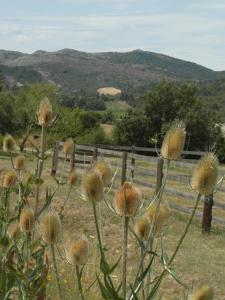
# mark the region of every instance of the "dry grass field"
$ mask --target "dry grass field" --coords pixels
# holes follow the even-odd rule
[[[173,264],[175,270],[180,280],[186,285],[195,287],[206,283],[215,289],[215,300],[221,300],[225,299],[224,272],[225,268],[225,228],[214,225],[212,232],[209,236],[201,234],[201,225],[199,219],[195,219],[185,240]],[[61,243],[58,246],[57,260],[59,265],[59,272],[65,300],[79,299],[77,292],[77,285],[75,277],[75,270],[64,262],[65,252],[65,248],[69,239],[83,233],[87,236],[90,243],[90,253],[88,262],[83,271],[83,283],[85,288],[89,287],[95,279],[98,269],[99,260],[92,207],[89,202],[86,202],[81,199],[79,193],[79,182],[76,188],[74,187],[64,213],[63,226],[63,235]],[[106,255],[110,262],[116,262],[119,258],[122,246],[123,232],[122,220],[118,217],[114,216],[109,212],[104,203],[102,203],[103,235],[104,243],[107,250]],[[164,227],[165,243],[165,248],[169,256],[172,253],[188,219],[187,215],[172,211],[168,224]],[[184,289],[168,275],[164,280],[161,289],[160,299],[169,300],[179,300],[183,299]],[[128,281],[133,275],[135,271],[138,256],[140,255],[138,247],[133,237],[129,235],[128,252]],[[47,290],[47,299],[58,299],[57,288],[51,264],[48,278],[49,284]],[[46,163],[46,167],[43,175],[44,183],[41,191],[43,196],[45,192],[45,186],[54,189],[55,183],[50,175],[51,161],[50,158]],[[69,186],[65,185],[58,192],[52,205],[58,212],[67,192]],[[95,283],[90,291],[86,291],[86,299],[95,300],[102,300],[101,296]],[[10,160],[6,157],[1,157],[1,171],[10,167]],[[34,168],[34,161],[27,155],[27,170],[30,171]],[[167,200],[180,203],[181,199],[166,194]],[[119,281],[121,273],[118,268],[113,276],[115,282]],[[153,189],[146,189],[145,192],[148,196],[145,201],[149,201],[153,193]],[[150,168],[156,167],[151,162],[145,164]],[[111,200],[113,197],[113,189],[108,196]],[[81,169],[77,169],[80,179],[82,175]],[[174,173],[180,172],[175,168],[170,171]],[[180,188],[175,182],[173,187]],[[158,247],[160,242],[158,239]],[[180,169],[181,172],[185,171]]]

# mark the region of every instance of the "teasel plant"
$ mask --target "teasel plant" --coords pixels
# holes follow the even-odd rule
[[[61,205],[59,214],[61,221],[63,218],[63,214],[65,207],[69,200],[71,193],[75,187],[75,192],[77,192],[76,186],[78,179],[78,175],[75,170],[74,170],[70,172],[67,179],[68,189],[68,191],[64,200],[63,201],[62,205]]]
[[[213,300],[214,296],[214,292],[212,288],[212,287],[207,286],[203,286],[199,288],[194,291],[191,295],[190,300]]]
[[[146,299],[150,299],[152,298],[147,298],[151,288],[150,286],[151,280],[151,272],[154,260],[157,255],[155,251],[153,251],[153,244],[157,233],[159,233],[163,224],[168,218],[169,214],[169,210],[167,204],[163,203],[165,202],[163,195],[167,180],[169,169],[170,164],[172,160],[176,160],[180,159],[185,143],[186,134],[184,122],[175,120],[170,128],[166,133],[164,138],[159,156],[166,162],[166,166],[165,175],[161,186],[155,194],[151,200],[150,204],[147,204],[142,212],[145,216],[144,220],[149,223],[150,227],[147,238],[145,238],[145,242],[140,244],[142,246],[140,262],[139,263],[135,274],[135,278],[132,284],[132,289],[128,298],[129,299],[135,299],[141,288],[143,294]],[[146,268],[143,268],[147,257],[150,257]],[[144,283],[146,280],[146,285],[144,288]]]
[[[20,154],[15,157],[16,143],[12,136],[6,135],[3,140],[3,149],[9,153],[11,158],[12,170],[4,171],[1,180],[1,190],[0,213],[1,220],[0,225],[0,299],[7,299],[13,296],[15,292],[20,299],[44,299],[45,289],[48,270],[48,263],[45,255],[46,243],[40,240],[38,234],[34,234],[34,230],[38,224],[37,219],[51,203],[56,191],[52,193],[47,187],[44,206],[39,210],[35,210],[38,206],[36,202],[34,211],[30,205],[29,195],[39,201],[40,191],[40,186],[43,181],[41,177],[44,163],[44,161],[47,157],[45,151],[45,136],[47,127],[54,123],[55,118],[52,117],[52,110],[50,102],[46,99],[41,102],[38,114],[38,122],[42,129],[41,140],[41,150],[34,145],[36,151],[37,161],[37,167],[35,175],[26,171],[26,160],[24,155]],[[15,194],[19,195],[18,201],[15,201]],[[34,191],[36,186],[36,192]]]
[[[63,144],[62,149],[64,154],[64,158],[62,168],[60,172],[60,175],[58,180],[57,178],[58,184],[64,184],[64,182],[62,182],[63,175],[65,170],[67,160],[69,155],[72,155],[74,148],[74,143],[72,139],[73,138],[68,138]]]
[[[46,136],[48,127],[52,126],[57,120],[58,116],[57,115],[53,116],[53,109],[51,104],[48,98],[46,97],[41,100],[37,113],[36,117],[37,123],[41,128],[41,134],[40,138],[41,140],[40,145],[40,149],[33,144],[32,145],[36,151],[37,163],[35,174],[36,187],[35,200],[35,216],[37,219],[38,215],[39,202],[40,194],[40,187],[42,183],[42,179],[41,178],[45,160],[47,159],[46,148]]]
[[[1,250],[0,259],[0,267],[1,271],[0,276],[0,299],[6,299],[11,298],[16,293],[19,299],[35,299],[36,296],[44,282],[45,264],[43,260],[44,246],[37,240],[32,240],[31,233],[35,223],[34,214],[33,210],[29,207],[24,207],[21,212],[18,220],[18,206],[15,205],[13,197],[18,185],[17,176],[14,171],[7,171],[3,176],[2,184],[3,188],[0,209],[1,218],[0,227],[0,246]],[[41,275],[43,279],[42,282]]]
[[[100,256],[100,271],[103,276],[103,283],[101,277],[100,279],[100,274],[97,274],[97,279],[102,295],[106,299],[121,299],[119,296],[119,292],[121,285],[115,288],[111,275],[114,270],[115,270],[119,263],[120,259],[112,266],[108,263],[105,253],[105,248],[103,244],[102,236],[99,222],[99,218],[97,206],[99,202],[103,201],[104,197],[104,185],[101,172],[93,168],[85,173],[82,179],[82,196],[84,200],[89,201],[92,205],[93,212],[97,238],[98,245]]]
[[[123,271],[122,280],[122,295],[124,299],[126,299],[127,291],[127,257],[128,235],[128,227],[130,218],[135,216],[137,213],[140,206],[141,201],[142,197],[141,192],[133,183],[128,182],[124,182],[121,188],[116,192],[114,200],[115,206],[115,211],[116,211],[118,215],[122,217],[124,222],[123,253],[123,268],[122,273]]]
[[[163,278],[168,273],[171,275],[180,283],[175,274],[172,268],[172,264],[185,238],[190,227],[196,211],[201,197],[203,195],[208,195],[214,192],[216,187],[221,180],[218,180],[218,161],[214,153],[206,153],[199,161],[193,173],[191,182],[192,186],[196,193],[196,200],[190,217],[186,225],[183,233],[178,241],[174,251],[170,258],[167,258],[164,262],[164,269],[157,279],[154,283],[149,294],[147,299],[154,299],[157,293]]]
[[[87,239],[86,236],[82,235],[81,237],[72,239],[72,240],[68,242],[68,245],[66,251],[67,263],[68,263],[72,266],[74,266],[76,275],[77,283],[80,299],[83,300],[85,299],[83,286],[82,283],[82,278],[83,270],[87,262],[89,254],[89,244]]]
[[[54,211],[52,210],[48,210],[50,211],[47,211],[42,215],[40,223],[42,238],[48,248],[50,249],[54,271],[56,278],[58,289],[59,297],[61,300],[63,299],[63,295],[61,286],[60,281],[58,269],[56,258],[55,249],[56,244],[59,242],[62,237],[62,226],[59,215]]]
[[[105,195],[107,195],[110,191],[110,186],[112,186],[114,177],[110,163],[103,158],[97,159],[98,160],[93,163],[92,169],[99,174],[102,180],[103,184],[103,189],[104,187],[103,194],[103,200],[105,199]],[[97,206],[97,211],[99,223],[100,232],[103,245],[104,246],[103,228],[102,213],[102,201],[98,201]]]

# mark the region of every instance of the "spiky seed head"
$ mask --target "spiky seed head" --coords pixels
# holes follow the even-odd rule
[[[88,258],[89,250],[88,242],[86,238],[82,238],[80,239],[79,239],[71,241],[70,245],[69,245],[67,253],[69,263],[73,264],[74,265],[82,265],[86,264]]]
[[[58,214],[54,212],[50,211],[51,212],[48,212],[42,217],[41,222],[41,227],[42,237],[44,241],[48,244],[54,244],[58,242],[60,240],[61,236],[61,222]]]
[[[30,208],[25,208],[21,211],[20,218],[20,230],[23,232],[29,232],[33,229],[35,221],[34,213],[32,209]]]
[[[155,234],[159,234],[160,233],[163,226],[167,221],[169,217],[169,209],[168,204],[160,204],[158,210],[157,208],[157,204],[154,202],[147,208],[146,213],[146,219],[148,220],[149,224],[153,225],[153,220],[154,222],[154,232]]]
[[[38,121],[40,126],[45,127],[49,125],[52,120],[53,113],[52,108],[52,106],[48,98],[46,97],[41,100],[38,113]]]
[[[110,182],[112,178],[112,170],[110,165],[107,161],[103,160],[99,160],[95,163],[94,168],[94,169],[98,171],[99,172],[100,172],[104,186],[107,186]]]
[[[100,174],[94,170],[91,170],[85,174],[83,178],[82,187],[84,194],[88,200],[89,200],[92,202],[98,202],[102,200],[103,198],[103,194],[104,188],[102,179]]]
[[[179,159],[183,150],[185,142],[186,134],[184,123],[180,121],[181,122],[175,122],[168,131],[165,136],[163,142],[161,150],[161,154],[163,158],[170,160],[175,160]]]
[[[191,300],[213,300],[214,295],[213,294],[213,289],[207,286],[205,286],[201,287],[202,288],[196,290],[191,296]]]
[[[218,174],[218,160],[214,153],[209,152],[202,157],[194,170],[191,182],[192,188],[198,193],[206,195],[213,193],[215,186],[217,182]]]
[[[15,142],[14,138],[10,135],[6,135],[3,140],[3,150],[6,152],[11,152],[15,150],[16,143]]]
[[[14,165],[16,170],[20,171],[24,169],[25,167],[25,159],[24,155],[20,155],[16,156],[16,157],[14,161]]]
[[[142,218],[138,220],[135,225],[135,232],[138,237],[143,240],[146,241],[148,238],[149,233],[150,229],[150,225],[146,218]]]
[[[70,173],[68,177],[68,183],[72,186],[76,184],[78,178],[77,173],[73,171],[73,172]]]
[[[63,145],[63,152],[67,155],[72,153],[73,151],[74,146],[74,142],[73,142],[72,138],[70,138],[66,140]]]
[[[3,178],[3,187],[6,188],[10,188],[15,186],[17,179],[16,173],[13,171],[8,171],[4,173]]]
[[[124,182],[123,186],[116,192],[115,197],[114,199],[116,212],[121,216],[125,216],[130,217],[134,216],[137,212],[140,205],[142,195],[140,190],[130,182]]]
[[[20,236],[21,232],[19,223],[13,223],[9,226],[8,231],[8,233],[9,237],[13,239],[14,240],[18,239]]]

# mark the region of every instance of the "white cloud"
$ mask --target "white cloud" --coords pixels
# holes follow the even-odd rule
[[[211,17],[203,14],[184,12],[171,13],[170,12],[153,14],[107,15],[72,16],[24,16],[13,18],[2,18],[0,22],[0,37],[5,43],[4,48],[12,47],[14,41],[14,50],[33,51],[38,49],[53,50],[68,47],[87,51],[108,50],[125,50],[139,48],[171,55],[194,61],[207,66],[218,69],[225,69],[225,64],[222,53],[225,49],[225,19],[217,17]]]

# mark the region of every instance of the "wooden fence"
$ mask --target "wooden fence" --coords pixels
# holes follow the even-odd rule
[[[149,154],[157,154],[157,149],[151,148],[135,147],[103,146],[99,145],[95,146],[75,144],[72,155],[68,159],[67,172],[71,171],[74,167],[82,172],[89,168],[94,161],[98,158],[107,158],[107,159],[116,172],[115,181],[112,188],[114,190],[125,180],[130,180],[137,184],[143,191],[144,197],[150,199],[154,193],[160,189],[165,169],[162,158]],[[192,156],[192,160],[183,159],[180,161],[172,161],[170,167],[171,171],[167,177],[168,183],[165,188],[165,197],[168,198],[171,208],[180,212],[190,214],[193,206],[196,195],[191,189],[190,182],[191,174],[197,160],[193,160],[193,157],[199,158],[205,152],[187,151],[183,151],[184,157]],[[213,196],[202,198],[203,209],[200,204],[200,208],[195,215],[203,220],[202,226],[204,231],[209,231],[211,226],[212,210],[213,207],[213,223],[225,225],[225,202],[222,201],[225,197],[225,188],[221,185],[218,189],[217,193]],[[51,175],[56,176],[59,168],[58,164],[62,163],[65,157],[61,149],[63,143],[57,142],[55,146],[53,154]],[[146,152],[148,155],[141,154]]]

